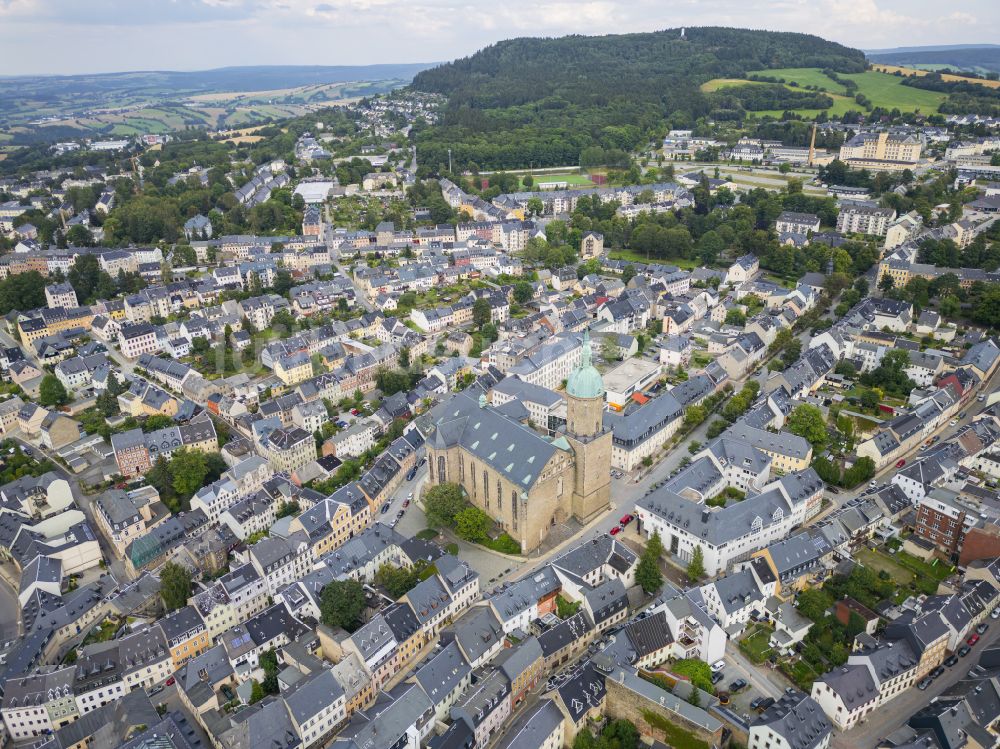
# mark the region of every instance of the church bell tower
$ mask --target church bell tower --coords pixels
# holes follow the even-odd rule
[[[589,332],[585,330],[580,364],[569,376],[566,387],[567,407],[566,437],[575,454],[575,471],[572,504],[573,515],[580,521],[586,522],[610,506],[610,469],[612,442],[612,433],[603,427],[603,416],[605,408],[605,391],[602,377],[592,363],[592,351]]]

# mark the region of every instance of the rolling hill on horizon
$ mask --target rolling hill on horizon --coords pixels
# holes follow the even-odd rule
[[[446,163],[449,149],[460,168],[506,169],[530,166],[558,166],[589,161],[607,164],[622,161],[620,155],[642,144],[656,128],[692,126],[698,118],[741,119],[744,109],[741,99],[767,100],[767,109],[808,107],[829,101],[816,92],[792,91],[777,85],[715,93],[701,91],[700,85],[716,78],[744,79],[748,71],[778,68],[820,68],[847,74],[865,72],[865,53],[813,35],[716,27],[698,27],[633,34],[510,39],[489,46],[472,55],[417,73],[412,84],[414,89],[447,95],[450,101],[438,126],[416,131],[417,146],[426,164]]]
[[[901,66],[918,67],[928,69],[948,68],[982,73],[987,72],[1000,72],[1000,45],[992,44],[978,45],[948,45],[924,47],[904,47],[895,49],[873,50],[866,51],[868,59],[874,62]]]
[[[141,132],[166,133],[188,127],[241,127],[297,116],[315,108],[358,97],[382,93],[408,84],[415,74],[435,63],[412,63],[357,66],[238,66],[196,71],[140,71],[91,74],[0,77],[0,142],[22,143],[94,136],[123,136]]]

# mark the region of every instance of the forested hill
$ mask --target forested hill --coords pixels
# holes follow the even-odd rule
[[[713,98],[700,92],[699,85],[712,78],[740,77],[750,70],[789,67],[820,67],[848,73],[865,70],[864,53],[811,35],[711,27],[687,29],[682,39],[680,28],[650,33],[593,37],[521,38],[500,42],[467,57],[418,73],[411,84],[418,90],[446,94],[450,104],[441,125],[419,133],[417,140],[425,164],[445,163],[449,146],[458,165],[488,168],[575,164],[584,148],[631,149],[667,118],[676,128],[712,112]]]

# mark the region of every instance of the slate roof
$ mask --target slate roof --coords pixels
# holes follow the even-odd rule
[[[795,690],[790,693],[786,692],[778,701],[762,713],[753,723],[753,727],[762,727],[782,737],[790,749],[813,749],[825,743],[832,731],[832,727],[823,710],[811,697]]]
[[[459,445],[514,483],[528,489],[534,485],[544,467],[559,448],[526,426],[506,417],[490,406],[481,407],[470,393],[462,392],[434,409],[434,427],[427,439],[440,449]]]
[[[460,645],[463,652],[470,662],[478,661],[487,653],[502,642],[504,635],[503,627],[490,606],[476,606],[469,609],[450,626],[441,632],[439,640],[443,643],[455,641]]]
[[[414,678],[435,705],[441,705],[461,683],[472,673],[456,642],[452,642],[431,653],[417,668]]]
[[[563,720],[563,715],[556,705],[550,700],[542,700],[541,702],[520,715],[510,728],[497,742],[495,749],[541,749],[550,735],[556,730]]]

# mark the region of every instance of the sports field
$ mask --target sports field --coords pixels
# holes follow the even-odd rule
[[[551,174],[537,175],[533,176],[534,184],[539,187],[556,183],[564,182],[571,186],[593,186],[593,182],[587,176],[576,173],[568,173],[566,174]]]

